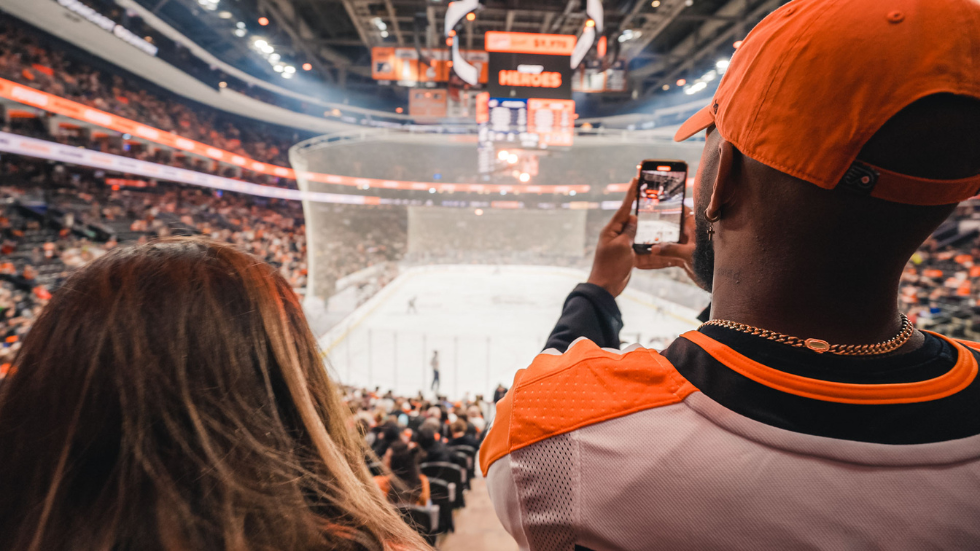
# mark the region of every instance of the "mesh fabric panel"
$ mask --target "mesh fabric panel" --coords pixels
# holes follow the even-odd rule
[[[515,467],[514,473],[530,548],[535,551],[570,551],[574,548],[578,479],[577,481],[578,446],[574,433],[566,433],[542,441],[512,453],[511,460]]]

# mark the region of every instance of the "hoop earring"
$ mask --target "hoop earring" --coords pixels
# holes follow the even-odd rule
[[[708,213],[708,208],[706,208],[704,212],[705,217],[708,222],[708,228],[707,233],[709,241],[712,241],[715,231],[713,227],[713,223],[720,220],[720,213],[716,214],[716,216],[712,218]]]

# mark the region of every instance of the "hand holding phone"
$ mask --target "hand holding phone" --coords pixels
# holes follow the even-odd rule
[[[635,197],[637,224],[637,229],[633,247],[637,253],[647,254],[653,246],[669,243],[679,243],[683,234],[684,214],[684,202],[686,194],[687,165],[684,161],[668,160],[644,160],[639,166],[638,183]]]

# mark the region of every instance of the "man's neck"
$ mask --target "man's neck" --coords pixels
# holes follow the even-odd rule
[[[778,274],[766,269],[757,271],[716,268],[713,286],[711,318],[729,320],[801,338],[818,338],[834,344],[868,344],[886,341],[900,332],[901,324],[897,305],[898,277],[859,278],[839,273],[815,273],[809,269],[798,270],[788,269],[784,266]]]

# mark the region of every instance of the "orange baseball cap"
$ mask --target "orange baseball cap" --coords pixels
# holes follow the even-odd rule
[[[935,93],[951,93],[980,99],[980,2],[975,0],[794,0],[771,13],[747,35],[731,60],[711,103],[682,124],[674,138],[681,142],[714,123],[719,133],[747,156],[780,171],[830,190],[842,184],[856,191],[894,202],[923,205],[951,204],[973,197],[980,191],[980,176],[956,180],[931,180],[903,175],[855,161],[864,144],[885,122],[914,101]]]

